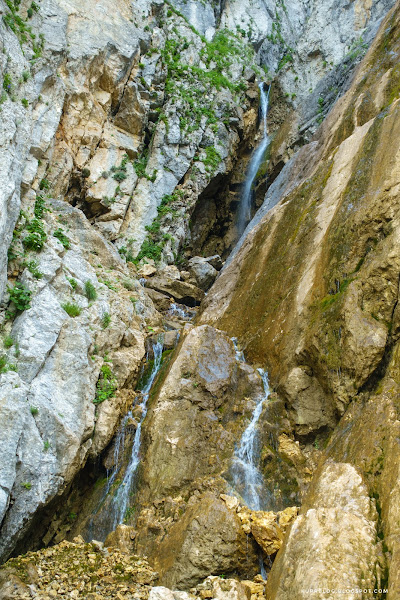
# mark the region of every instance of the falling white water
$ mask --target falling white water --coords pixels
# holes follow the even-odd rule
[[[257,466],[258,461],[257,428],[258,424],[264,405],[269,395],[268,374],[262,370],[258,369],[263,381],[264,393],[257,403],[250,422],[243,434],[239,444],[234,455],[232,469],[235,490],[239,493],[249,508],[253,510],[261,510],[262,502],[261,500],[263,488],[263,478]]]
[[[238,216],[238,221],[237,225],[239,234],[242,234],[247,225],[251,219],[251,211],[252,187],[259,169],[263,160],[264,155],[270,140],[268,135],[267,126],[267,119],[269,98],[270,86],[265,92],[265,83],[259,83],[260,95],[260,102],[261,116],[263,127],[263,137],[261,142],[254,152],[249,163],[245,182],[244,183]]]
[[[140,421],[135,432],[134,442],[132,447],[131,456],[122,481],[111,502],[110,509],[113,513],[113,529],[119,524],[123,522],[129,505],[132,483],[135,474],[140,461],[141,430],[143,422],[147,413],[147,404],[151,388],[160,369],[162,360],[163,342],[158,340],[153,347],[154,357],[154,361],[150,375],[142,391],[141,413]],[[132,417],[132,413],[128,413],[127,418]]]
[[[180,306],[174,303],[173,303],[168,311],[167,315],[172,317],[175,316],[182,319],[189,319],[190,315]]]

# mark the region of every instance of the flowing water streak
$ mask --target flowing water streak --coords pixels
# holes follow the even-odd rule
[[[130,459],[122,481],[112,500],[110,509],[113,513],[113,529],[124,520],[129,503],[133,479],[140,461],[140,456],[141,434],[142,425],[147,413],[147,404],[151,388],[160,369],[162,360],[163,342],[159,340],[153,345],[154,359],[153,366],[149,377],[142,391],[142,401],[140,405],[142,410],[140,421],[136,430]]]
[[[267,119],[269,98],[270,86],[265,92],[265,85],[263,82],[259,84],[260,92],[260,103],[261,115],[263,126],[263,137],[261,142],[253,154],[248,167],[246,179],[243,188],[242,196],[239,209],[238,220],[238,228],[239,234],[242,234],[251,219],[251,210],[252,188],[254,182],[258,171],[260,167],[266,150],[270,140],[268,135],[267,126]]]
[[[168,316],[173,317],[175,316],[182,319],[189,319],[190,315],[180,306],[179,307],[176,303],[172,303],[170,308],[168,312]]]
[[[233,463],[233,473],[235,489],[241,488],[241,496],[251,510],[261,510],[262,501],[260,496],[263,486],[263,479],[257,465],[258,460],[257,451],[257,427],[265,402],[268,398],[269,394],[268,374],[261,369],[258,370],[262,378],[264,390],[264,394],[257,403],[250,422],[243,434],[238,447],[235,452]]]

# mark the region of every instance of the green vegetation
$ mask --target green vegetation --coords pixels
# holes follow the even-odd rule
[[[54,230],[53,236],[57,238],[60,241],[64,248],[68,250],[70,247],[70,241],[68,237],[65,234],[62,228],[58,228],[55,232]]]
[[[13,303],[17,311],[21,312],[29,308],[30,308],[31,292],[26,286],[19,282],[17,282],[13,288],[7,287],[7,290],[10,296],[10,302]]]
[[[22,49],[24,44],[32,43],[33,59],[34,60],[41,56],[44,43],[44,38],[43,34],[39,34],[39,43],[36,43],[36,36],[31,29],[18,13],[21,4],[21,0],[4,0],[10,12],[3,15],[3,21],[14,33],[17,37]],[[28,19],[32,18],[33,14],[39,10],[39,6],[33,1],[27,12]]]
[[[114,396],[117,388],[117,382],[109,364],[107,361],[103,364],[100,370],[100,376],[96,388],[96,394],[95,398],[93,402],[96,404],[100,404],[107,399]]]
[[[43,225],[40,219],[35,218],[31,221],[26,221],[26,229],[29,233],[22,241],[24,247],[28,250],[33,250],[38,252],[42,249],[47,238]]]
[[[8,336],[5,337],[3,341],[3,344],[6,349],[8,349],[12,347],[14,343],[14,341],[12,337],[8,335]]]
[[[44,443],[44,451],[47,451],[51,446],[50,442],[47,439]]]
[[[40,279],[43,277],[43,273],[38,269],[38,262],[34,260],[29,260],[31,261],[23,261],[22,266],[26,267],[30,272],[36,279]]]
[[[109,313],[107,312],[106,311],[103,315],[102,320],[102,328],[105,329],[108,327],[111,321],[111,317]]]
[[[36,218],[41,219],[43,218],[44,213],[49,211],[49,210],[45,205],[45,201],[43,197],[44,196],[38,195],[35,202],[34,209],[34,214]]]
[[[164,196],[157,210],[158,214],[151,225],[146,227],[148,234],[147,238],[143,242],[137,257],[131,261],[137,263],[145,257],[150,258],[158,262],[161,258],[163,248],[170,237],[166,234],[162,235],[160,231],[162,218],[169,213],[176,214],[177,205],[182,204],[184,197],[182,190],[178,190],[172,194]]]
[[[8,363],[8,358],[4,355],[0,355],[0,374],[7,373],[5,372],[12,371],[17,371],[17,369],[16,365],[15,365]]]
[[[39,410],[37,407],[32,406],[30,407],[30,411],[32,415],[32,416],[36,416],[38,414]]]
[[[293,61],[293,50],[286,42],[282,34],[281,17],[277,9],[275,12],[275,19],[272,24],[272,29],[271,34],[267,35],[267,39],[273,44],[277,45],[281,48],[282,57],[279,62],[278,67],[278,72],[288,63]],[[277,2],[277,6],[283,9],[284,13],[288,12],[283,2]]]
[[[203,162],[206,168],[206,171],[210,173],[214,173],[222,159],[220,155],[216,149],[211,146],[207,146],[204,151],[205,155]]]
[[[76,289],[78,285],[77,281],[73,278],[68,278],[67,277],[68,281],[73,289],[74,290]]]
[[[95,287],[90,281],[86,281],[85,284],[85,294],[88,300],[92,301],[96,300],[97,296],[97,292]]]
[[[28,108],[29,104],[27,99],[25,98],[24,97],[21,101],[22,105],[26,108]]]
[[[62,308],[66,311],[69,316],[74,318],[80,315],[82,311],[81,307],[80,307],[74,303],[67,302],[67,303],[62,304]]]
[[[30,490],[32,488],[32,484],[28,482],[25,482],[21,483],[21,486],[28,490]]]

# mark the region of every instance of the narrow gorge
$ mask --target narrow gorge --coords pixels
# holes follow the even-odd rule
[[[80,0],[0,0],[0,599],[175,600],[333,600],[400,599],[400,129],[400,1],[390,0]]]

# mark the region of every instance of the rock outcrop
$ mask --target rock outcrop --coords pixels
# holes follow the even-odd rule
[[[125,485],[128,492],[117,521],[103,533],[107,543],[72,541],[10,560],[0,571],[1,595],[12,598],[94,595],[159,600],[260,600],[266,597],[259,560],[274,561],[266,591],[270,600],[301,599],[305,587],[389,587],[389,600],[399,597],[398,393],[400,236],[399,209],[399,4],[391,0],[202,1],[159,0],[80,2],[1,0],[0,187],[0,318],[2,351],[0,355],[0,558],[83,534],[90,538],[91,517],[109,511],[111,495]],[[257,173],[251,211],[259,210],[238,244],[237,213],[249,157],[258,142],[258,85],[260,81],[270,84],[267,157]],[[245,506],[231,466],[249,423],[257,430],[249,464],[255,471],[264,511]],[[121,476],[132,468],[132,477],[121,483]]]

